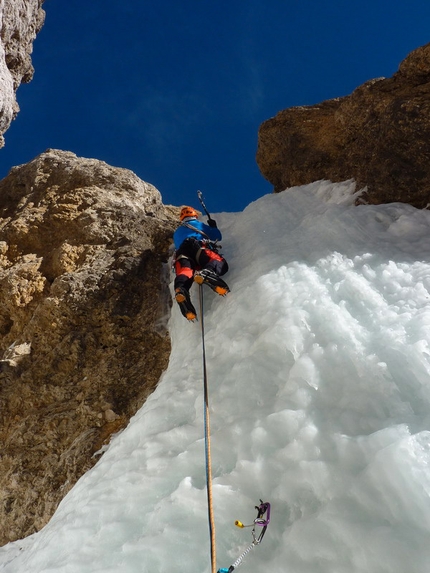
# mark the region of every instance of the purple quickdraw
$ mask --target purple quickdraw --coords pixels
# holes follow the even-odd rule
[[[251,525],[243,525],[240,521],[236,521],[234,524],[241,528],[252,527],[253,542],[238,558],[229,568],[220,568],[217,573],[232,573],[242,562],[245,556],[256,546],[261,543],[270,521],[270,516],[271,506],[269,502],[264,502],[260,499],[260,505],[255,507],[257,510],[257,516]],[[260,533],[257,537],[255,533],[256,526],[263,527]]]

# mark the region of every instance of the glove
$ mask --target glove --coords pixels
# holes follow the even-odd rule
[[[213,228],[217,228],[217,225],[215,220],[211,218],[208,218],[207,222],[209,226]]]

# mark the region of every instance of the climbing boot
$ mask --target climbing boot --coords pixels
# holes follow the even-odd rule
[[[189,292],[185,289],[181,287],[175,289],[175,299],[178,304],[182,314],[187,320],[192,321],[196,320],[197,314],[195,309],[191,302]]]
[[[194,281],[201,285],[204,284],[208,285],[213,291],[222,296],[225,296],[230,290],[228,286],[215,272],[208,269],[203,269],[195,273],[194,277]]]

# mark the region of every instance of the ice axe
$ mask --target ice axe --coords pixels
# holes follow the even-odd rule
[[[210,221],[214,220],[212,219],[210,214],[209,211],[208,211],[204,201],[202,192],[199,190],[198,189],[197,193],[199,201],[203,209],[207,216],[209,221]]]

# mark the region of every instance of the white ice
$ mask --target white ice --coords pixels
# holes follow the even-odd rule
[[[272,519],[262,543],[250,552],[238,569],[244,573],[429,573],[430,561],[430,212],[399,204],[354,207],[355,183],[318,182],[275,195],[266,195],[239,213],[221,213],[215,217],[223,233],[224,253],[231,266],[226,278],[232,292],[224,299],[204,289],[206,344],[212,436],[213,496],[216,527],[217,567],[229,567],[252,541],[250,530],[236,528],[233,521],[252,522],[260,498],[272,503]],[[95,467],[82,477],[60,505],[50,523],[39,533],[0,549],[0,570],[6,573],[210,573],[209,539],[205,482],[202,363],[200,323],[188,324],[174,305],[169,325],[173,345],[170,363],[157,388],[126,429],[116,437]]]

